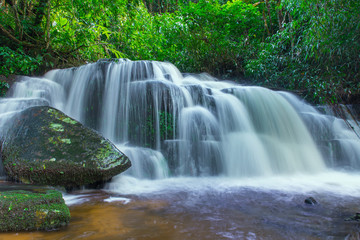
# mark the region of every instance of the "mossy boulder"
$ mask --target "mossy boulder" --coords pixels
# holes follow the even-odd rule
[[[109,141],[101,136],[98,132],[86,127],[63,113],[51,107],[42,106],[40,107],[33,107],[25,110],[20,113],[14,118],[12,126],[5,137],[2,142],[2,158],[3,164],[7,177],[12,180],[20,181],[24,183],[37,184],[56,186],[63,186],[67,188],[71,188],[107,181],[112,177],[124,171],[131,166],[130,160]]]
[[[0,192],[0,231],[20,231],[43,230],[50,230],[59,228],[68,224],[70,220],[70,212],[63,199],[61,193],[55,190],[43,189],[28,191],[23,190],[5,191]]]

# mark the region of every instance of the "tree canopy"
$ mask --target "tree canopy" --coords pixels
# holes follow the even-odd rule
[[[321,103],[347,102],[350,96],[360,93],[359,69],[360,65],[360,2],[356,0],[267,0],[263,1],[241,0],[106,0],[0,0],[0,75],[19,74],[25,75],[38,74],[55,67],[59,68],[74,66],[104,58],[128,58],[134,60],[146,59],[173,62],[182,72],[207,72],[219,77],[245,80],[249,83],[280,89],[301,91],[308,100]]]

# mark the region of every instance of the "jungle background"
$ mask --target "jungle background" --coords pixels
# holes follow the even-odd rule
[[[360,0],[267,0],[263,1],[245,0],[63,0],[0,0],[0,89],[4,95],[10,84],[6,79],[14,75],[40,75],[51,69],[77,66],[104,58],[127,58],[133,60],[154,60],[171,62],[183,72],[199,73],[206,72],[221,79],[230,79],[240,83],[296,92],[310,102],[324,104],[351,103],[359,100],[360,88]]]

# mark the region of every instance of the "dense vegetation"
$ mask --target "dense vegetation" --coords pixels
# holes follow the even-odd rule
[[[360,93],[360,0],[267,0],[263,1],[245,0],[179,0],[31,0],[0,0],[0,75],[19,74],[39,74],[53,67],[66,67],[81,64],[103,58],[128,58],[134,60],[145,59],[173,62],[182,72],[208,72],[214,76],[245,80],[249,83],[280,89],[299,91],[310,101],[324,103],[334,103],[348,101],[349,97]]]

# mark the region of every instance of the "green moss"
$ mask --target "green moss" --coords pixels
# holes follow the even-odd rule
[[[54,116],[58,116],[58,112],[55,110],[51,108],[50,109],[49,108],[47,112],[51,115]]]
[[[0,231],[12,231],[35,230],[48,230],[58,228],[67,225],[70,219],[70,212],[63,199],[61,193],[55,190],[37,189],[38,190],[27,191],[21,190],[0,192]]]
[[[70,119],[72,118],[67,117],[61,121],[71,124],[76,124],[77,122],[77,121]]]
[[[4,165],[4,168],[8,174],[9,177],[14,180],[29,184],[34,184],[58,186],[63,186],[69,188],[75,186],[81,186],[90,184],[99,181],[105,181],[125,170],[131,166],[130,162],[125,156],[121,156],[116,159],[112,159],[112,157],[103,160],[100,165],[94,165],[94,163],[87,161],[80,164],[68,162],[61,159],[53,161],[48,159],[43,161],[30,163],[20,159],[18,159],[16,165],[8,164]]]
[[[58,136],[59,137],[54,138],[56,137],[52,137],[48,138],[49,143],[50,143],[57,146],[60,145],[61,145],[61,143],[71,144],[71,139],[67,138],[61,138]]]
[[[69,124],[77,124],[78,122],[74,120],[69,117],[66,116],[60,112],[54,109],[50,108],[47,112],[49,113],[49,115],[57,119]]]
[[[50,137],[49,139],[48,137],[48,141],[53,144],[56,145],[58,145],[57,141],[54,140],[54,137]]]
[[[109,143],[103,143],[104,146],[99,148],[97,152],[96,157],[98,159],[105,159],[109,157],[113,152],[111,147]]]
[[[96,154],[96,158],[99,160],[97,162],[99,163],[98,168],[104,170],[110,169],[121,165],[125,163],[126,165],[128,160],[123,155],[116,151],[114,151],[114,148],[109,142],[105,141],[101,141],[102,145],[98,150]],[[121,159],[122,161],[119,160]]]
[[[60,124],[55,123],[51,123],[50,126],[50,128],[58,132],[64,132],[64,126]]]
[[[69,139],[60,139],[60,141],[67,144],[71,144],[71,140]]]

